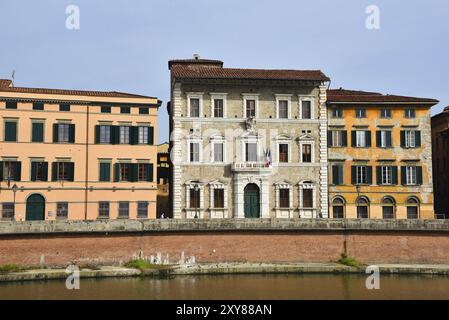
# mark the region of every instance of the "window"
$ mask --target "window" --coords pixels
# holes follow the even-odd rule
[[[334,130],[336,131],[331,131],[332,136],[331,140],[332,140],[331,146],[334,147],[341,147],[343,146],[342,141],[342,131],[338,130]]]
[[[257,143],[246,143],[245,154],[245,161],[250,162],[256,162],[257,160]]]
[[[355,112],[356,112],[356,118],[366,118],[366,109],[362,108],[357,108]]]
[[[44,123],[40,122],[33,122],[32,125],[32,134],[31,141],[34,142],[44,142]]]
[[[391,118],[391,109],[382,109],[381,108],[380,113],[381,118]]]
[[[149,205],[147,201],[139,201],[137,204],[137,217],[140,218],[147,218],[148,216],[148,205]]]
[[[224,189],[222,188],[215,188],[214,191],[214,208],[223,208],[225,207],[224,202]]]
[[[127,201],[121,201],[119,202],[118,211],[118,217],[121,218],[129,218],[129,202]]]
[[[310,100],[301,100],[301,119],[312,119],[312,101]]]
[[[138,143],[141,144],[148,144],[149,140],[149,127],[140,126],[139,128],[138,126]]]
[[[139,110],[139,114],[145,114],[145,115],[149,114],[149,108],[147,107],[140,107]]]
[[[332,117],[335,118],[342,118],[343,116],[343,109],[341,108],[333,108],[332,111]]]
[[[56,218],[59,219],[67,219],[68,217],[68,202],[57,202]]]
[[[121,163],[119,164],[120,172],[119,181],[131,181],[131,164],[129,163]]]
[[[4,123],[4,141],[13,142],[17,142],[17,121],[15,120],[6,120]]]
[[[302,193],[303,205],[304,208],[313,208],[313,189],[302,189]]]
[[[421,146],[421,132],[416,130],[406,130],[401,132],[401,146],[405,148],[416,148]]]
[[[109,182],[111,179],[111,173],[110,175],[111,169],[111,163],[107,162],[100,162],[99,167],[99,181],[104,182]]]
[[[213,157],[213,161],[216,162],[222,162],[224,161],[223,148],[223,143],[214,143],[213,146],[214,150],[212,151],[214,152]]]
[[[371,184],[372,172],[372,168],[368,166],[354,166],[353,169],[353,184],[359,185],[362,184]]]
[[[131,108],[129,107],[120,107],[120,113],[123,114],[130,114],[131,112]]]
[[[66,103],[62,103],[64,104],[60,104],[59,107],[59,111],[63,111],[67,112],[70,111],[71,107],[71,105]]]
[[[280,208],[289,208],[290,206],[290,189],[284,188],[280,189],[279,190],[279,204]]]
[[[39,102],[35,102],[34,104],[33,102],[33,110],[44,110],[44,104]]]
[[[395,203],[393,199],[389,197],[385,197],[382,201],[382,213],[383,219],[394,219],[394,207]]]
[[[407,198],[407,219],[418,219],[419,217],[419,202],[416,198],[412,197],[411,196],[408,200]]]
[[[311,163],[312,161],[312,145],[310,144],[302,144],[302,162],[305,163]]]
[[[357,200],[357,218],[361,219],[365,219],[369,218],[369,204],[368,200],[363,197],[362,197]]]
[[[382,166],[381,169],[381,184],[384,185],[392,185],[393,183],[393,167],[389,166]]]
[[[200,117],[200,99],[198,98],[190,98],[190,117]]]
[[[343,219],[344,217],[344,205],[345,207],[344,201],[340,198],[335,198],[332,203],[332,208],[333,218],[336,219]]]
[[[224,100],[222,99],[214,99],[214,112],[213,110],[214,117],[221,118],[223,118],[224,114]]]
[[[248,118],[252,117],[252,118],[256,117],[256,101],[252,99],[248,99],[247,101],[246,99],[246,117]]]
[[[21,162],[19,161],[4,161],[3,164],[3,180],[8,181],[20,181],[21,179]]]
[[[406,185],[418,185],[417,172],[418,171],[416,166],[406,166]]]
[[[405,118],[414,118],[416,117],[416,113],[415,109],[407,108],[409,109],[405,109]]]
[[[57,180],[60,181],[66,181],[70,180],[70,177],[71,163],[67,162],[58,162],[56,163],[57,165],[56,169],[57,171]]]
[[[366,136],[366,131],[356,131],[356,147],[367,147],[367,143],[366,139],[367,135]]]
[[[109,106],[101,106],[101,113],[111,113],[111,107]]]
[[[289,145],[287,144],[281,143],[283,144],[279,144],[279,162],[284,163],[290,162],[289,161]]]
[[[381,131],[377,131],[377,147],[382,148],[391,148],[392,146],[392,132],[389,130],[379,130]]]
[[[48,166],[47,162],[33,161],[31,163],[31,181],[47,181],[48,179]]]
[[[129,144],[130,142],[130,127],[128,126],[120,126],[120,144]]]
[[[192,208],[200,208],[200,189],[194,190],[196,189],[192,188],[190,190],[189,196],[190,195],[189,203],[189,207]]]
[[[17,109],[17,102],[13,101],[6,101],[6,109]]]
[[[107,125],[100,125],[100,135],[99,142],[102,143],[108,144],[111,143],[111,126]]]
[[[15,212],[14,203],[3,203],[2,206],[2,219],[5,220],[14,220]]]
[[[190,142],[190,162],[200,162],[200,144],[196,142],[192,142],[191,144]]]
[[[59,123],[58,126],[58,142],[69,142],[70,138],[70,126],[69,124]]]
[[[150,181],[150,164],[146,163],[139,163],[138,166],[138,181]]]
[[[332,184],[335,185],[343,185],[344,183],[344,165],[342,164],[333,164],[332,167]]]
[[[279,118],[282,119],[288,119],[289,117],[289,101],[287,100],[279,100],[278,105],[279,103]]]
[[[109,218],[109,212],[110,206],[109,202],[104,201],[100,201],[102,202],[99,202],[99,214],[98,218]]]

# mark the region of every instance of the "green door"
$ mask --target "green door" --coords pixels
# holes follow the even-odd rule
[[[37,194],[32,194],[34,195],[29,196],[27,200],[26,207],[26,219],[27,221],[34,220],[45,220],[45,200],[41,195]]]
[[[245,218],[259,218],[260,216],[260,194],[258,186],[254,184],[249,184],[245,187],[244,192],[244,208]]]

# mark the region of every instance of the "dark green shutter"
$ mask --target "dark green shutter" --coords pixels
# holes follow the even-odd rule
[[[419,131],[415,131],[415,141],[416,147],[421,147],[421,132]]]
[[[333,165],[332,168],[332,181],[333,185],[338,185],[339,179],[339,172],[338,172],[339,170],[338,165]]]
[[[405,148],[405,131],[401,131],[400,135],[400,139],[401,147],[404,148]]]
[[[382,185],[382,166],[377,166],[376,169],[376,181],[377,185]]]
[[[366,136],[366,147],[371,147],[371,131],[365,131],[366,133],[365,132]]]
[[[120,163],[115,163],[114,166],[114,180],[115,182],[119,182],[120,180]]]
[[[406,166],[401,166],[401,183],[402,185],[406,185]]]
[[[12,141],[17,141],[17,122],[13,121],[9,121],[5,122],[5,136],[4,141],[9,141],[14,142]]]
[[[120,126],[112,126],[113,128],[113,134],[114,132],[113,136],[114,140],[113,138],[113,144],[120,144]]]
[[[423,183],[423,177],[422,168],[423,167],[420,166],[416,167],[417,171],[417,183],[418,185],[422,185]]]
[[[36,172],[37,162],[31,162],[31,173],[30,180],[32,181],[36,181]]]
[[[392,133],[391,131],[387,131],[386,134],[386,146],[389,148],[393,147],[392,146]]]
[[[378,148],[381,147],[381,131],[376,131],[376,145]]]
[[[111,164],[109,163],[100,163],[100,181],[110,181],[110,176]]]
[[[393,185],[397,185],[398,183],[398,168],[397,166],[393,166],[392,169],[392,183]]]
[[[154,143],[154,127],[149,127],[149,140],[148,140],[150,145],[153,145]]]
[[[328,131],[328,147],[332,147],[333,146],[332,135],[332,131]]]
[[[342,145],[343,147],[347,147],[347,131],[345,130],[343,131],[341,131],[342,137]]]
[[[355,185],[357,181],[356,177],[357,171],[357,166],[352,166],[351,169],[351,181],[353,185]]]
[[[21,181],[21,163],[22,162],[18,161],[16,163],[15,161],[16,169],[16,174],[14,178],[15,181]]]
[[[147,167],[147,180],[148,182],[152,182],[153,180],[153,175],[154,165],[152,164],[148,164]]]
[[[42,181],[48,181],[48,162],[43,162],[42,165]]]
[[[100,125],[96,125],[95,128],[95,142],[96,144],[100,143],[100,130],[101,126]]]
[[[128,164],[130,168],[130,176],[128,181],[133,182],[137,182],[139,180],[138,173],[138,168],[139,164]]]
[[[3,181],[3,163],[4,162],[0,161],[0,181]]]
[[[58,126],[60,125],[56,124],[53,124],[53,142],[58,142]]]
[[[129,127],[130,137],[130,141],[129,141],[131,145],[137,145],[139,143],[138,138],[138,130],[139,130],[137,126],[131,126]]]
[[[69,124],[69,142],[71,143],[75,143],[75,124]]]
[[[372,185],[373,180],[372,177],[373,172],[371,171],[373,171],[371,166],[367,166],[367,181],[368,185]]]
[[[74,164],[75,163],[71,162],[69,164],[68,162],[69,170],[69,175],[68,180],[70,181],[74,181]]]
[[[352,147],[356,147],[356,131],[351,131],[351,145]]]
[[[33,123],[32,126],[32,141],[35,142],[42,142],[44,141],[43,132],[43,128],[44,124],[42,123]]]
[[[52,181],[57,181],[57,168],[58,164],[57,162],[53,162],[52,165]]]

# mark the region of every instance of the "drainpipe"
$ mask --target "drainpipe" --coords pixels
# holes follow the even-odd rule
[[[89,162],[88,160],[89,150],[89,105],[87,105],[86,129],[86,137],[85,144],[86,150],[85,155],[85,189],[84,210],[84,220],[87,220],[87,213],[88,207],[87,209],[88,197],[88,182]]]

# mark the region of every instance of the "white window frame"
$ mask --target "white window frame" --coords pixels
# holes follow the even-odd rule
[[[248,118],[247,114],[246,113],[246,101],[249,100],[255,100],[255,117],[253,118],[258,118],[259,116],[259,94],[249,93],[244,93],[243,95],[242,93],[243,99],[243,118]]]
[[[332,138],[332,147],[334,147],[339,148],[343,146],[342,135],[343,137],[343,130],[331,130]],[[338,141],[340,142],[337,146],[336,142]],[[338,137],[340,139],[337,139],[337,135]]]
[[[200,215],[202,215],[202,211],[204,208],[204,185],[200,183],[190,182],[185,184],[185,208],[187,209],[198,210]],[[190,205],[190,190],[194,189],[196,184],[197,186],[198,184],[200,195],[200,204],[199,208],[191,208]]]
[[[204,93],[200,92],[188,92],[187,95],[187,117],[190,118],[196,119],[197,118],[202,118],[203,116],[203,97]],[[199,117],[191,117],[190,108],[191,107],[190,102],[191,99],[199,99]]]
[[[275,94],[276,104],[276,118],[279,119],[285,119],[283,120],[291,119],[291,99],[292,95],[290,94]],[[280,101],[287,101],[287,118],[280,118]]]
[[[415,166],[406,166],[406,185],[417,185],[418,183],[418,178],[417,167]]]
[[[392,185],[393,183],[393,170],[392,166],[381,166],[381,181],[382,185]]]
[[[203,146],[202,139],[198,137],[189,137],[186,141],[187,145],[186,146],[187,153],[186,154],[187,159],[186,160],[187,163],[202,163],[203,159],[203,154],[202,156],[203,150]],[[198,143],[199,145],[199,160],[198,162],[194,161],[190,161],[190,144],[192,143]]]
[[[226,148],[227,148],[226,143],[226,139],[222,136],[214,136],[210,138],[211,151],[210,162],[213,163],[226,163],[227,159],[227,155]],[[223,146],[223,161],[216,161],[215,158],[215,154],[214,152],[216,143],[217,144],[222,144]]]
[[[274,161],[279,164],[287,164],[284,162],[281,163],[279,160],[279,154],[280,156],[279,149],[279,145],[282,144],[287,144],[288,146],[288,162],[286,163],[291,163],[292,161],[292,148],[291,143],[292,139],[290,137],[283,135],[279,135],[281,136],[276,137],[275,141],[276,143],[275,158],[273,161],[274,163]]]
[[[366,131],[362,130],[356,130],[356,147],[359,148],[366,148],[367,146],[367,136]]]
[[[213,210],[214,209],[227,209],[228,207],[227,185],[219,181],[217,181],[209,183],[210,193],[210,201],[209,208]],[[216,189],[223,189],[224,197],[224,207],[222,208],[215,208],[214,205],[214,190]]]
[[[309,120],[313,120],[315,119],[314,112],[315,114],[314,100],[313,96],[309,95],[303,96],[305,95],[298,95],[298,108],[299,112],[298,115],[298,119]],[[311,117],[312,118],[308,119],[309,118],[303,119],[302,114],[302,102],[304,101],[310,101],[311,105]]]
[[[356,166],[356,184],[359,185],[364,185],[368,184],[368,169],[366,165],[360,165]],[[367,179],[362,179],[365,177]],[[364,180],[366,181],[363,181]]]
[[[415,148],[416,146],[416,130],[405,130],[405,147],[408,148]]]
[[[299,201],[298,201],[300,210],[301,209],[316,209],[317,207],[317,200],[316,187],[315,183],[305,183],[301,182],[298,184],[299,190]],[[313,191],[313,197],[312,201],[313,207],[311,208],[304,208],[303,203],[303,190],[305,189],[312,189]]]
[[[392,131],[390,130],[380,130],[380,139],[381,137],[380,146],[382,148],[387,148],[387,133]]]
[[[215,100],[219,99],[223,100],[223,119],[227,117],[227,93],[210,93],[211,101],[211,105],[210,110],[211,118],[216,118],[214,114],[214,104]],[[216,117],[219,118],[221,117]]]
[[[275,186],[275,208],[278,209],[283,210],[292,209],[293,207],[293,189],[291,184],[286,182],[282,182],[280,183],[276,183]],[[289,189],[289,206],[284,208],[281,208],[280,205],[280,189]]]

